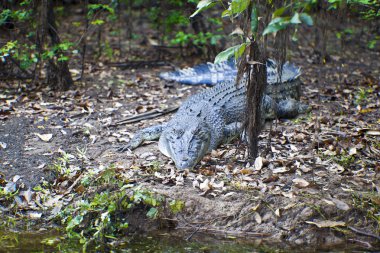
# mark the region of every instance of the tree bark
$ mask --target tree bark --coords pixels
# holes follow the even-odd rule
[[[47,73],[47,79],[48,83],[53,89],[58,90],[67,90],[73,85],[73,81],[68,66],[67,61],[59,61],[55,58],[48,60]],[[46,16],[46,23],[43,19],[41,28],[42,32],[42,45],[45,38],[46,30],[51,40],[51,48],[61,43],[57,30],[54,11],[54,1],[48,0],[42,0],[41,16],[45,18]]]
[[[253,40],[250,47],[249,62],[253,63],[257,62],[260,64],[255,64],[250,66],[249,71],[247,87],[247,116],[245,129],[248,136],[249,153],[251,158],[254,159],[258,156],[258,138],[262,128],[264,125],[264,120],[262,116],[262,103],[267,82],[266,60],[259,48],[259,46],[256,40]]]

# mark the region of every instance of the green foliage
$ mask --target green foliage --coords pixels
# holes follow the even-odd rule
[[[368,48],[370,49],[374,49],[376,45],[380,40],[380,36],[376,36],[375,39],[370,40],[367,45]]]
[[[227,9],[222,12],[222,17],[234,17],[235,15],[237,16],[239,15],[247,9],[250,3],[250,0],[232,0],[229,5],[228,9]]]
[[[369,88],[367,89],[361,88],[360,87],[358,91],[355,95],[355,102],[354,100],[355,105],[361,105],[365,104],[368,100],[368,98],[369,94],[373,93],[373,89]]]
[[[1,187],[0,185],[0,201],[5,200],[5,201],[9,201],[13,200],[16,195],[18,194],[18,190],[14,192],[9,192],[5,190],[5,187]]]
[[[283,16],[286,10],[294,10],[295,6],[292,8],[292,4],[288,6],[282,7],[274,11],[272,16],[272,20],[264,30],[262,35],[265,35],[278,32],[278,31],[283,30],[291,25],[297,25],[303,23],[304,23],[309,26],[313,26],[313,20],[311,16],[309,14],[305,13],[300,13],[296,11],[294,13],[292,16]],[[297,8],[302,10],[310,8],[311,7],[306,4],[304,5],[298,5]]]
[[[190,16],[191,18],[195,16],[201,12],[214,6],[215,6],[215,4],[219,1],[215,0],[202,0],[197,4],[197,8],[195,12]]]
[[[78,202],[68,207],[60,214],[62,221],[66,228],[66,231],[71,238],[78,238],[84,244],[96,238],[115,238],[116,235],[122,233],[122,231],[128,228],[128,221],[123,213],[127,210],[141,203],[151,207],[147,213],[148,218],[156,218],[159,213],[159,209],[156,207],[160,204],[159,199],[155,198],[152,193],[136,189],[133,193],[132,197],[129,197],[125,187],[118,191],[107,191],[95,194],[95,196],[89,198]]]
[[[59,61],[68,61],[69,59],[70,52],[73,48],[74,44],[70,42],[66,41],[61,43],[60,43],[45,51],[42,55],[42,59],[53,59],[55,58]]]
[[[185,205],[185,203],[183,201],[179,200],[172,200],[169,204],[169,206],[171,210],[174,214],[178,213],[182,211]]]
[[[170,41],[171,46],[172,45],[179,45],[183,47],[190,45],[190,44],[202,47],[202,46],[209,45],[216,45],[217,43],[222,37],[221,35],[210,33],[212,32],[207,32],[205,33],[201,32],[197,34],[186,33],[182,31],[180,31],[176,33],[175,38]]]
[[[251,45],[250,44],[249,42],[245,43],[242,43],[242,44],[231,47],[223,51],[216,56],[215,59],[214,63],[216,64],[227,60],[233,56],[237,59],[243,54],[247,46]]]
[[[379,193],[377,192],[354,192],[353,197],[353,206],[357,209],[361,211],[365,214],[366,218],[375,222],[374,226],[378,228],[380,225],[380,200]]]
[[[355,160],[355,157],[350,155],[346,155],[342,154],[342,155],[332,157],[333,160],[338,164],[346,168],[353,164]]]
[[[338,9],[343,5],[343,1],[348,7],[350,11],[358,13],[361,17],[362,18],[366,20],[372,20],[380,17],[380,2],[377,0],[328,0],[329,5],[328,10],[334,10]]]
[[[102,169],[100,173],[90,173],[82,179],[81,184],[87,189],[96,188],[107,186],[104,191],[95,193],[80,197],[77,201],[66,207],[59,215],[62,223],[65,227],[67,235],[71,238],[77,238],[85,247],[92,241],[98,239],[107,239],[109,240],[116,239],[118,235],[123,234],[129,225],[126,214],[136,208],[146,212],[147,217],[153,219],[158,217],[162,208],[163,197],[157,196],[152,192],[144,190],[139,187],[134,187],[118,177],[117,168],[112,166]]]
[[[115,12],[114,8],[107,4],[89,4],[88,7],[88,17],[93,17],[97,12],[102,11],[108,12],[109,14],[114,15],[115,13]]]
[[[291,25],[297,25],[303,23],[310,26],[313,25],[313,21],[310,15],[305,12],[311,9],[316,3],[316,1],[312,0],[310,1],[300,1],[284,6],[273,11],[272,20],[264,30],[262,36],[275,33],[286,28]],[[251,5],[251,0],[229,0],[228,8],[223,11],[221,15],[223,17],[235,18],[247,10]],[[215,64],[226,60],[234,55],[236,59],[243,54],[245,49],[250,42],[245,42],[239,45],[229,48],[217,55],[215,59]],[[251,17],[251,22],[250,27],[255,39],[261,36],[257,35],[258,28],[258,24],[259,16],[257,6],[253,6]],[[193,17],[201,12],[214,6],[220,1],[206,0],[201,0],[198,4],[195,12],[190,16]],[[286,13],[293,13],[293,15],[283,15]],[[273,4],[270,0],[267,4]]]
[[[14,41],[8,41],[4,46],[0,48],[0,58],[2,62],[6,62],[8,58],[12,58],[19,62],[22,69],[26,69],[30,67],[34,64],[38,62],[38,59],[35,45],[21,44],[16,40]]]
[[[24,22],[29,20],[32,16],[32,10],[25,9],[15,10],[5,9],[0,12],[0,25],[3,25],[11,20],[13,21],[11,22]]]
[[[251,15],[251,30],[253,33],[255,38],[256,37],[257,37],[259,22],[259,20],[258,11],[256,7],[253,7]]]

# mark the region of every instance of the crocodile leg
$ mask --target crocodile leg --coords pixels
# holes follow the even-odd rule
[[[118,151],[121,152],[127,151],[129,149],[133,150],[139,146],[145,141],[158,140],[166,124],[161,124],[163,125],[157,125],[145,128],[137,132],[127,145],[118,148]]]
[[[240,135],[238,134],[241,134],[243,124],[240,122],[235,122],[230,124],[229,124],[225,126],[224,131],[224,136],[228,137],[227,138],[227,140],[231,140],[236,137]]]
[[[310,111],[311,109],[309,106],[298,101],[293,99],[285,99],[287,100],[283,100],[278,103],[277,114],[278,118],[292,118],[296,117],[300,114]]]

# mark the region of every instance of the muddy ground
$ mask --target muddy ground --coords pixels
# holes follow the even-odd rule
[[[0,198],[1,212],[5,214],[12,208],[19,207],[20,215],[39,220],[49,216],[75,199],[85,195],[86,191],[81,188],[81,175],[93,171],[97,173],[112,165],[117,168],[119,178],[165,197],[167,203],[174,199],[184,201],[184,207],[179,213],[160,217],[161,221],[169,219],[167,226],[185,231],[190,235],[197,232],[217,233],[231,236],[264,237],[271,241],[289,242],[298,245],[317,245],[332,246],[348,242],[360,248],[379,249],[380,174],[380,53],[361,46],[353,42],[344,48],[330,47],[331,60],[322,65],[318,63],[313,51],[304,46],[295,44],[289,54],[292,62],[302,67],[303,94],[302,101],[311,105],[313,111],[294,120],[280,120],[272,123],[270,142],[268,144],[269,126],[262,132],[260,146],[261,154],[256,163],[248,162],[245,144],[238,141],[221,147],[205,157],[195,170],[187,172],[176,171],[172,162],[158,151],[157,143],[151,142],[131,152],[119,153],[115,149],[125,144],[137,130],[169,119],[171,114],[130,124],[123,124],[122,120],[135,115],[158,109],[162,110],[179,105],[187,96],[207,87],[191,87],[163,81],[157,77],[158,72],[172,70],[171,66],[141,68],[124,70],[100,64],[87,69],[86,80],[71,91],[58,94],[46,89],[17,93],[6,84],[1,84],[0,105],[0,177],[2,189],[12,193],[17,188],[19,198],[10,203]],[[157,223],[145,223],[143,216],[138,219],[131,218],[131,227],[149,230],[157,227]],[[56,164],[65,155],[70,162],[66,177],[62,178],[62,171],[58,172]],[[50,190],[48,199],[41,200],[35,187],[47,184],[55,185]],[[53,203],[48,201],[57,196],[65,196],[70,192],[71,198],[59,204],[60,197]],[[177,62],[173,65],[192,66],[193,62]]]

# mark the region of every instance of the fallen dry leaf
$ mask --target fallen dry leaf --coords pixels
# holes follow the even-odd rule
[[[343,201],[335,198],[331,198],[331,201],[335,204],[337,208],[341,210],[346,211],[350,209],[349,205],[347,204]]]
[[[352,155],[356,155],[357,154],[357,150],[356,147],[352,147],[354,148],[350,148],[349,153],[350,157]]]
[[[320,228],[329,228],[333,227],[346,226],[346,223],[341,221],[337,221],[325,220],[323,221],[305,221],[306,223],[315,225]]]
[[[51,134],[43,134],[35,133],[35,135],[39,137],[42,141],[47,142],[48,142],[52,139],[53,135]]]
[[[207,178],[204,182],[200,183],[199,188],[203,191],[205,192],[206,191],[210,189],[211,188],[209,184],[209,182],[210,182]]]
[[[253,212],[253,214],[255,221],[259,224],[263,223],[262,222],[262,219],[259,213],[257,212]]]
[[[296,187],[300,188],[304,188],[310,185],[311,184],[307,181],[301,178],[296,178],[292,180],[292,181]]]
[[[273,169],[272,173],[273,172],[275,174],[280,173],[284,173],[289,171],[289,168],[285,167],[280,167]]]
[[[254,164],[255,170],[261,170],[263,166],[263,158],[259,156],[259,157],[256,158]]]

